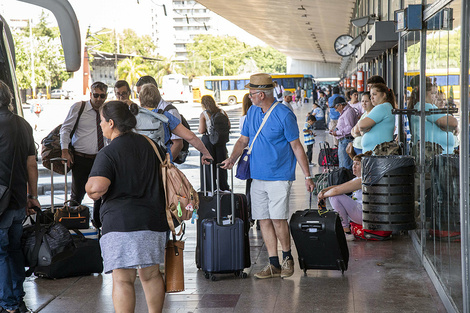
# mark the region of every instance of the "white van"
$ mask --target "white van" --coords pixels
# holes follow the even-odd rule
[[[189,78],[183,75],[179,74],[171,74],[163,76],[162,81],[162,86],[161,91],[162,97],[165,101],[170,102],[187,102],[191,101],[192,97],[191,89],[189,83]]]

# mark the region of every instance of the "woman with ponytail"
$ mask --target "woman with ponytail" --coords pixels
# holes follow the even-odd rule
[[[384,84],[372,84],[370,94],[370,99],[374,107],[367,116],[359,121],[357,125],[361,134],[363,135],[362,140],[363,153],[373,150],[376,145],[386,142],[389,142],[393,140],[393,136],[395,124],[395,118],[392,113],[392,109],[395,108],[395,97],[393,91]]]

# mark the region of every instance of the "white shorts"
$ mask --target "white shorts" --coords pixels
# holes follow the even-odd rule
[[[256,220],[269,219],[280,219],[287,220],[289,213],[289,199],[292,181],[269,181],[253,179],[251,187],[251,196],[252,218]]]

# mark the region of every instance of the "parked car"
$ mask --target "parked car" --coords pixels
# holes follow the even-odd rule
[[[69,92],[63,89],[56,89],[52,90],[50,95],[51,99],[68,99],[69,97]]]

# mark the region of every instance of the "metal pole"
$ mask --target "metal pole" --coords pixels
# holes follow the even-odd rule
[[[421,108],[420,115],[420,127],[419,166],[418,164],[420,187],[419,185],[420,195],[419,199],[420,203],[420,218],[421,222],[419,227],[421,231],[421,256],[424,252],[426,243],[425,219],[426,221],[426,209],[432,209],[430,208],[426,208],[425,203],[425,170],[426,172],[425,163],[425,147],[424,143],[425,133],[425,125],[426,113],[425,109],[426,83],[426,30],[424,27],[420,33],[420,69],[419,92],[419,100]]]
[[[469,202],[469,163],[469,134],[468,130],[469,120],[469,74],[465,74],[469,72],[469,55],[468,51],[470,43],[469,37],[470,35],[470,1],[462,0],[461,19],[461,52],[461,66],[460,70],[461,76],[460,88],[461,92],[460,95],[461,101],[460,106],[461,110],[460,121],[461,136],[460,153],[460,209],[461,231],[461,258],[462,280],[463,308],[463,312],[470,313],[470,262],[469,264],[470,250],[469,245],[470,241],[469,234],[470,234],[469,221],[470,217],[469,210],[470,207]]]

